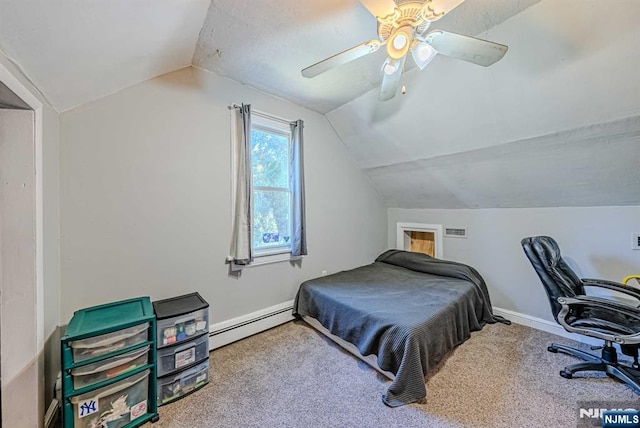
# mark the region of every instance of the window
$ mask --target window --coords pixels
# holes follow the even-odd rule
[[[289,124],[260,116],[254,113],[252,119],[250,152],[252,179],[252,239],[253,253],[257,257],[291,252],[291,245],[292,217],[291,213],[292,199],[292,189],[290,169],[292,149],[291,144],[291,128]]]
[[[240,271],[243,267],[252,265],[256,257],[262,258],[256,265],[289,259],[297,260],[307,254],[305,208],[303,141],[304,121],[300,119],[291,122],[252,110],[250,104],[234,104],[229,107],[232,111],[231,118],[232,167],[231,196],[232,231],[229,255],[226,260],[232,271]]]

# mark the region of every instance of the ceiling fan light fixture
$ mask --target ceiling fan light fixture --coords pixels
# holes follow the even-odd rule
[[[401,87],[403,95],[407,89],[401,85],[407,55],[410,50],[415,63],[421,71],[431,62],[436,55],[442,55],[487,67],[502,59],[509,46],[442,30],[428,31],[430,25],[466,0],[358,0],[377,20],[377,38],[338,53],[303,69],[301,73],[303,77],[311,78],[332,69],[377,51],[382,45],[386,45],[387,57],[382,67],[383,78],[378,99],[383,102],[392,99]]]
[[[384,63],[382,67],[382,71],[387,75],[391,76],[392,75],[399,69],[400,61],[391,58],[387,58]]]
[[[417,43],[412,50],[412,55],[415,62],[421,71],[434,59],[438,52],[429,44],[425,42]]]
[[[404,49],[407,43],[407,39],[405,35],[401,33],[402,34],[398,34],[398,36],[393,39],[393,48],[399,50]]]
[[[410,27],[402,27],[396,31],[391,35],[387,41],[387,52],[389,57],[393,59],[397,60],[405,56],[408,52],[411,46],[413,39],[413,29]]]

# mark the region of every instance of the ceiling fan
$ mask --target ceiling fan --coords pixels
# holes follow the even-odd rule
[[[416,64],[422,71],[437,54],[448,56],[484,66],[492,65],[503,57],[508,49],[505,45],[440,30],[428,31],[431,22],[437,21],[465,0],[361,0],[360,1],[378,21],[377,27],[378,39],[373,39],[323,60],[302,70],[302,75],[308,79],[376,51],[385,44],[388,57],[382,66],[383,78],[379,100],[384,101],[394,98],[399,88],[407,55],[410,51]]]

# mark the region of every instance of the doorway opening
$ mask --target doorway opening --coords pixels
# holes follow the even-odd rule
[[[42,381],[42,365],[39,359],[39,352],[42,348],[43,290],[42,223],[42,184],[41,179],[42,163],[42,104],[12,75],[0,63],[0,387],[0,421],[3,426],[38,426],[43,414]]]

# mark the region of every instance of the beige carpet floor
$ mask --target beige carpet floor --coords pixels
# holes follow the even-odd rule
[[[160,420],[155,427],[390,427],[576,427],[579,400],[603,400],[638,401],[639,397],[623,384],[597,373],[589,372],[570,380],[559,377],[558,370],[578,360],[567,355],[550,353],[545,349],[552,342],[587,348],[569,340],[522,326],[488,325],[451,353],[427,379],[427,397],[424,403],[391,408],[382,403],[381,396],[391,382],[346,352],[300,321],[295,321],[213,351],[210,355],[210,383],[199,391],[179,401],[160,408]]]

